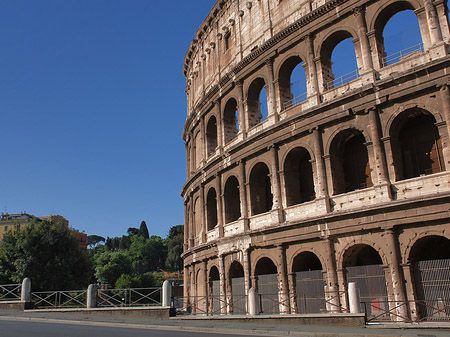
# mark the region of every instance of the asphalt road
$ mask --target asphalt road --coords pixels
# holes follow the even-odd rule
[[[213,336],[220,337],[239,336],[244,337],[244,335],[231,335],[210,333],[190,332],[163,330],[143,329],[86,325],[64,324],[55,323],[35,322],[0,320],[0,337],[120,337],[124,336],[129,337],[188,337],[202,337]]]

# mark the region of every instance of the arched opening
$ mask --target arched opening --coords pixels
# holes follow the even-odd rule
[[[202,161],[203,157],[202,150],[202,142],[201,133],[199,132],[197,132],[195,138],[195,169],[196,169],[200,168]]]
[[[256,78],[251,84],[248,90],[247,101],[248,119],[249,123],[249,127],[253,127],[262,121],[267,118],[267,93],[265,87],[265,82],[263,78]]]
[[[207,311],[207,297],[208,297],[205,271],[200,269],[197,271],[196,280],[196,291],[197,291],[196,295],[197,297],[195,301],[196,305],[195,308],[197,313],[206,313]]]
[[[321,51],[321,61],[323,81],[323,86],[325,90],[329,90],[351,81],[359,77],[358,67],[356,59],[355,48],[353,44],[353,37],[348,31],[338,31],[327,38],[323,44]]]
[[[194,204],[194,231],[193,235],[195,242],[195,244],[198,244],[198,236],[201,232],[202,228],[202,206],[199,200],[199,198],[196,198]]]
[[[421,320],[444,321],[450,320],[450,240],[441,236],[428,236],[417,241],[411,249],[410,258],[414,276],[418,309]]]
[[[387,311],[389,308],[385,275],[382,266],[382,259],[376,250],[370,246],[363,244],[358,244],[350,248],[345,252],[343,266],[346,271],[346,276],[347,284],[355,281],[360,292],[361,302],[364,302],[365,309],[368,317],[380,316],[389,319],[389,314]]]
[[[326,311],[325,292],[325,286],[326,284],[323,278],[322,264],[317,256],[310,252],[302,252],[294,258],[292,269],[295,276],[295,278],[297,313],[317,313]]]
[[[366,141],[361,132],[355,129],[350,129],[342,132],[336,136],[331,145],[330,150],[333,181],[334,193],[337,194],[350,192],[355,190],[362,189],[373,186],[371,178],[371,169],[369,164],[368,153],[365,143]]]
[[[210,292],[209,290],[210,297],[209,304],[210,308],[209,309],[209,313],[214,315],[221,313],[221,308],[223,307],[224,299],[221,298],[220,293],[220,278],[218,268],[214,266],[210,268],[209,279],[209,284]]]
[[[232,313],[237,314],[246,314],[246,302],[245,289],[244,270],[242,266],[239,262],[235,261],[231,264],[229,271],[229,275],[231,287],[231,292],[232,296],[230,305],[230,309]]]
[[[206,130],[207,146],[207,155],[210,156],[215,153],[216,149],[218,145],[217,130],[217,122],[215,116],[211,116],[209,120],[208,121]]]
[[[235,99],[231,97],[227,102],[224,109],[223,120],[224,136],[224,140],[226,144],[235,138],[236,138],[239,129],[238,118],[238,114],[237,103]]]
[[[279,73],[279,90],[282,107],[283,110],[307,100],[307,83],[305,71],[303,67],[304,63],[299,56],[292,56],[285,61],[281,67]]]
[[[285,160],[284,171],[286,194],[286,198],[287,206],[290,206],[313,200],[315,196],[313,176],[312,166],[310,162],[311,158],[308,152],[303,148],[297,147],[289,152],[289,153]]]
[[[260,259],[257,263],[255,267],[255,276],[257,276],[256,280],[257,284],[258,294],[260,298],[260,309],[262,313],[267,314],[272,314],[279,313],[278,281],[277,270],[276,266],[271,259],[265,257]]]
[[[207,197],[207,227],[208,231],[213,230],[217,225],[217,199],[216,192],[214,188],[210,188],[208,192]]]
[[[239,182],[235,176],[230,176],[227,180],[225,185],[224,192],[224,197],[225,219],[225,223],[229,223],[237,220],[241,217],[240,204]]]
[[[250,187],[251,203],[252,215],[255,215],[270,211],[272,207],[273,201],[273,197],[271,191],[271,184],[269,174],[269,169],[265,164],[260,162],[254,166],[251,172],[250,177]]]
[[[445,170],[442,152],[442,146],[440,137],[437,129],[435,125],[436,122],[433,116],[427,112],[419,109],[414,109],[406,111],[396,118],[391,128],[391,134],[392,150],[397,180],[407,179],[429,174],[437,173]]]
[[[418,19],[411,4],[406,1],[396,1],[384,9],[377,18],[375,24],[375,34],[379,59],[381,67],[388,66],[397,62],[414,53],[423,52],[423,46]]]

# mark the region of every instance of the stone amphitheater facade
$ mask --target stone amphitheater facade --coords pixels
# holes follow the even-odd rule
[[[441,0],[327,0],[296,1],[292,0],[219,0],[197,31],[184,59],[188,113],[183,133],[186,148],[187,178],[181,192],[185,208],[184,245],[184,294],[193,312],[205,314],[248,313],[247,295],[252,287],[259,293],[260,309],[262,313],[349,312],[348,283],[357,282],[367,315],[396,320],[449,319],[450,289],[450,192],[450,83],[449,28],[447,3]],[[384,49],[383,29],[394,15],[405,10],[413,10],[419,26],[422,44],[412,52],[389,60]],[[352,37],[357,69],[350,78],[338,81],[333,73],[332,52],[339,42]],[[291,90],[291,74],[300,64],[306,75],[306,94],[295,97]],[[267,103],[260,98],[265,91]]]

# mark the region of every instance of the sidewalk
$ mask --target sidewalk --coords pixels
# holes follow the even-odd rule
[[[403,336],[426,337],[450,337],[450,324],[429,323],[425,325],[393,324],[395,328],[391,328],[391,324],[381,325],[371,325],[363,327],[331,326],[287,324],[277,324],[276,320],[267,321],[258,319],[250,319],[235,321],[198,318],[191,319],[183,318],[159,319],[152,319],[141,317],[114,317],[80,313],[46,312],[33,311],[19,312],[0,311],[0,325],[2,320],[14,320],[67,323],[65,324],[73,324],[92,325],[146,329],[196,331],[201,332],[255,335],[280,336],[291,336],[338,337],[380,337]]]

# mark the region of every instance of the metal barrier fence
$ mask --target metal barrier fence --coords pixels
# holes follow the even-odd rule
[[[424,47],[422,42],[418,44],[400,51],[391,55],[385,56],[382,60],[383,66],[388,66],[396,63],[402,60],[402,59],[415,53],[420,53],[424,52]]]
[[[360,77],[359,70],[357,69],[353,71],[338,78],[324,83],[325,90],[330,90],[334,88],[336,88],[344,84],[352,81]]]
[[[39,292],[31,292],[31,300],[34,304],[34,307],[39,309],[56,308],[82,308],[86,307],[86,298],[87,290],[74,290],[72,291],[61,291]]]
[[[117,289],[97,289],[97,307],[109,307],[154,306],[161,306],[161,287],[152,287],[150,288],[139,288]]]
[[[300,95],[293,98],[282,103],[282,110],[286,110],[302,102],[306,101],[307,97],[307,92],[305,92]]]
[[[387,322],[392,321],[417,322],[431,321],[450,322],[450,303],[442,301],[443,300],[437,301],[415,300],[417,301],[394,302],[396,301],[381,301],[377,303],[369,302],[362,302],[367,322]],[[412,308],[413,307],[419,308],[419,316],[413,319],[407,316],[399,314],[400,309],[408,309],[404,307]],[[371,316],[367,316],[369,312]],[[420,308],[424,308],[421,311]]]
[[[5,285],[0,285],[0,301],[5,301],[20,300],[21,298],[21,284],[7,284]]]

